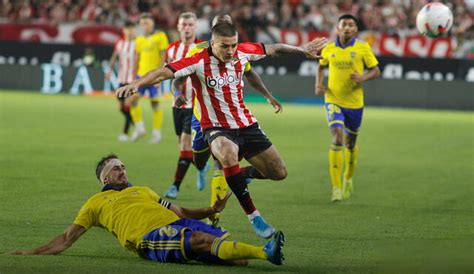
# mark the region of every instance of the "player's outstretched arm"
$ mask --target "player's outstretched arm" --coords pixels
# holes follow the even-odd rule
[[[165,80],[174,78],[174,74],[171,70],[166,67],[163,67],[156,69],[149,72],[142,77],[136,80],[131,83],[120,88],[116,92],[116,96],[120,98],[125,98],[130,96],[138,92],[138,88],[142,88],[140,87],[155,85]]]
[[[71,247],[74,242],[83,234],[87,231],[86,228],[76,224],[72,224],[61,234],[56,237],[46,244],[35,249],[27,250],[19,250],[9,253],[15,255],[53,255],[58,254],[70,247]]]
[[[323,58],[319,55],[321,51],[326,45],[328,41],[326,38],[315,38],[315,39],[301,46],[295,46],[284,44],[278,43],[280,44],[273,44],[265,45],[265,49],[267,56],[274,57],[281,56],[294,55],[298,55],[302,54],[311,59],[319,59]]]
[[[271,93],[266,87],[261,78],[253,69],[248,70],[250,71],[245,72],[245,76],[250,85],[256,90],[263,95],[272,106],[275,110],[275,113],[280,113],[283,109],[282,105],[275,99]]]
[[[213,215],[216,213],[219,213],[223,211],[225,207],[227,201],[232,194],[232,192],[230,192],[222,199],[218,196],[216,201],[212,207],[202,208],[183,208],[173,204],[171,205],[170,209],[174,212],[180,217],[182,218],[203,219]]]

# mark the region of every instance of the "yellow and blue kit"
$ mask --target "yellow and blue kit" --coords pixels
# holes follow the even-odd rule
[[[158,31],[148,36],[138,36],[135,40],[136,47],[136,51],[138,56],[138,67],[137,74],[138,78],[144,75],[150,71],[158,68],[162,66],[164,58],[164,56],[162,56],[162,52],[166,50],[169,44],[168,39],[165,33],[161,31]],[[151,86],[147,87],[143,87],[139,89],[139,92],[142,96],[148,91],[150,95],[150,98],[154,98],[158,96],[158,90],[156,86]]]
[[[330,127],[345,126],[346,129],[353,132],[357,132],[361,123],[364,103],[363,94],[363,88],[361,83],[357,84],[350,79],[351,74],[355,72],[362,76],[365,68],[371,69],[377,66],[378,62],[369,45],[365,42],[359,40],[354,37],[347,46],[343,47],[338,39],[334,42],[330,43],[323,49],[321,54],[323,58],[319,61],[321,66],[329,66],[328,89],[325,95],[325,107]]]
[[[101,227],[107,230],[117,237],[121,245],[137,253],[142,257],[151,260],[161,262],[182,262],[196,257],[190,246],[189,240],[193,231],[202,231],[220,237],[224,237],[228,235],[227,231],[206,224],[197,220],[181,218],[169,209],[170,203],[161,199],[159,195],[147,187],[132,186],[121,190],[115,190],[105,186],[103,191],[94,195],[84,204],[75,218],[74,223],[88,229],[93,226]]]

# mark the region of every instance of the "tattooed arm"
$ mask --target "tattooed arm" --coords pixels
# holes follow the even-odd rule
[[[301,46],[294,46],[286,44],[273,44],[265,45],[265,49],[267,56],[273,57],[284,56],[298,55],[299,54],[304,55],[308,58],[316,59],[320,59],[319,52],[325,47],[327,43],[327,38],[316,38],[310,42],[305,44]]]

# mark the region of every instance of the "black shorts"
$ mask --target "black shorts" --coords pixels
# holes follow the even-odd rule
[[[258,123],[254,123],[254,124],[244,128],[238,129],[212,128],[204,129],[203,133],[206,141],[210,145],[218,136],[223,136],[230,140],[239,146],[239,159],[242,157],[249,159],[259,154],[267,149],[272,146],[271,142],[260,128]]]
[[[191,134],[191,122],[193,113],[193,109],[191,108],[177,108],[173,107],[173,117],[175,129],[176,136],[180,136],[182,133]]]

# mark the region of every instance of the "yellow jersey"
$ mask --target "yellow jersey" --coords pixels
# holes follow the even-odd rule
[[[350,75],[355,71],[361,75],[364,73],[364,68],[373,68],[379,64],[368,43],[353,38],[347,47],[343,48],[340,44],[338,40],[329,44],[323,49],[321,54],[323,58],[319,61],[320,65],[329,66],[328,86],[328,90],[325,95],[325,103],[333,103],[345,108],[362,108],[364,104],[362,83],[356,84],[350,79]]]
[[[195,45],[194,47],[189,50],[185,57],[187,58],[192,56],[196,54],[209,47],[209,41],[205,41]],[[199,122],[201,120],[199,105],[197,102],[197,98],[195,96],[193,107],[193,113],[195,117]],[[244,68],[244,72],[247,72],[251,70],[251,66],[249,62],[247,62]]]
[[[74,223],[88,229],[92,226],[98,226],[106,229],[117,237],[121,245],[133,251],[136,251],[144,236],[151,231],[155,229],[172,223],[180,219],[176,214],[159,203],[160,197],[148,187],[131,186],[121,191],[108,190],[95,194],[84,204],[75,218]]]
[[[135,40],[136,47],[136,51],[138,56],[138,69],[137,73],[140,77],[144,75],[150,71],[161,67],[164,59],[162,52],[166,50],[169,44],[168,39],[165,33],[160,31],[158,31],[148,36],[138,36]]]

